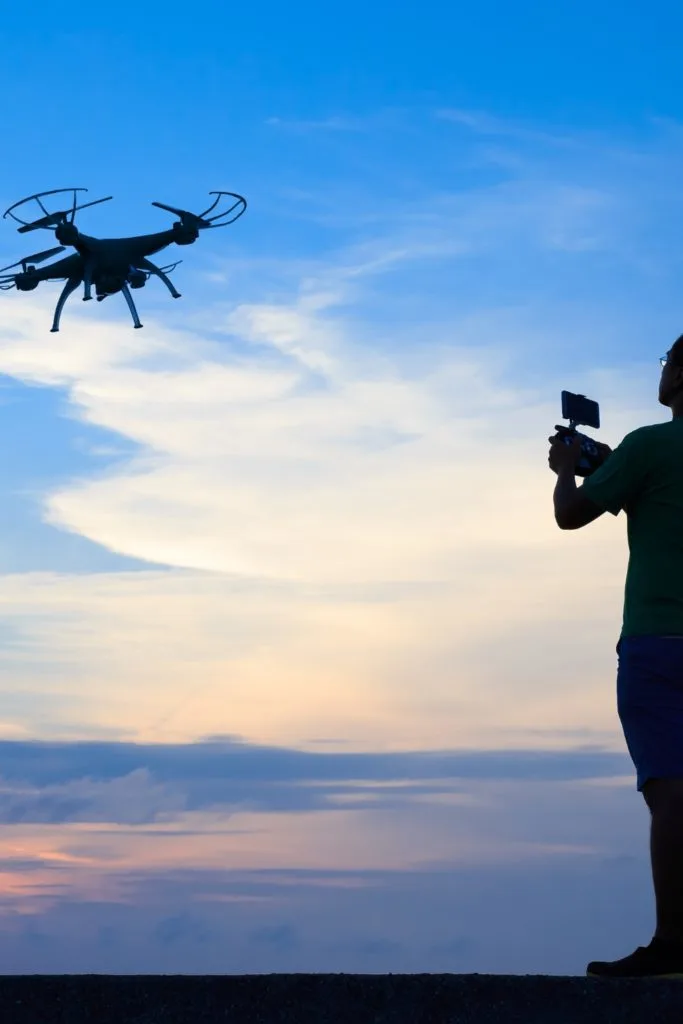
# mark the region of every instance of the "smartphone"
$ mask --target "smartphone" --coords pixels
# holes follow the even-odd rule
[[[569,420],[575,424],[580,424],[598,429],[600,426],[599,407],[597,402],[589,399],[582,395],[572,393],[565,390],[561,392],[562,408],[562,417]]]

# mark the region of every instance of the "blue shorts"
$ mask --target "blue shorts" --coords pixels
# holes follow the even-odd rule
[[[648,778],[683,778],[683,637],[645,635],[622,637],[616,647],[618,658],[617,687],[617,706],[628,750],[637,772],[637,790],[641,791]]]

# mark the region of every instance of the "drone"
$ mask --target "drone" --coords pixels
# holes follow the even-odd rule
[[[83,283],[83,301],[91,300],[93,287],[98,302],[120,292],[124,296],[136,328],[142,327],[130,290],[143,288],[151,276],[159,277],[175,299],[181,296],[168,276],[182,260],[159,268],[148,258],[174,243],[180,246],[193,244],[203,229],[222,227],[232,223],[245,212],[247,202],[240,194],[223,191],[209,192],[216,198],[210,207],[198,215],[155,201],[152,205],[179,217],[168,230],[123,238],[100,239],[81,233],[74,222],[76,212],[110,200],[112,196],[80,204],[78,193],[88,192],[83,188],[69,188],[37,193],[18,201],[5,211],[3,218],[10,217],[20,224],[18,234],[40,229],[53,230],[58,246],[34,254],[0,269],[0,290],[32,291],[43,281],[66,281],[56,305],[51,332],[59,331],[60,319],[66,300]],[[46,199],[72,192],[73,198],[69,209],[50,212],[48,207],[64,201]],[[35,266],[63,252],[69,245],[76,252],[39,269]],[[36,203],[43,215],[34,220],[24,220],[30,203]],[[22,269],[10,273],[16,266]]]

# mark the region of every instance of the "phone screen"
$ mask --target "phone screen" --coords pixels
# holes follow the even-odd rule
[[[598,403],[583,396],[566,391],[562,391],[561,395],[562,403],[562,417],[593,428],[599,428],[600,424]]]

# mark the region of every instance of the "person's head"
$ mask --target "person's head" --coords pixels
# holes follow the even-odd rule
[[[674,343],[667,353],[662,368],[659,389],[659,403],[672,409],[673,416],[683,416],[683,334]]]

